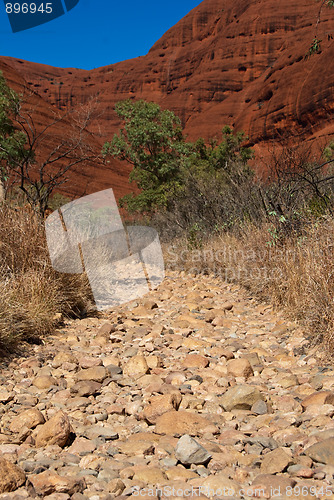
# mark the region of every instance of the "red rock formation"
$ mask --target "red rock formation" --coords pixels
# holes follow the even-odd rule
[[[282,0],[278,3],[271,0],[204,0],[158,41],[145,56],[89,71],[73,69],[63,69],[2,57],[1,62],[9,65],[25,78],[35,91],[51,104],[64,108],[76,107],[90,99],[96,99],[101,114],[92,125],[92,130],[101,142],[110,139],[120,124],[114,112],[115,102],[129,97],[156,101],[164,108],[172,109],[181,119],[189,139],[218,135],[225,124],[233,125],[237,130],[244,130],[258,149],[263,151],[266,144],[277,136],[299,136],[306,141],[321,136],[326,142],[334,130],[333,112],[334,108],[334,42],[326,36],[334,27],[334,9],[324,7],[317,37],[322,39],[322,52],[309,58],[304,58],[314,37],[319,5],[315,0]]]
[[[38,159],[46,158],[51,151],[67,137],[71,137],[75,132],[75,128],[70,116],[64,121],[60,123],[56,123],[56,114],[59,114],[59,110],[40,96],[36,91],[31,92],[31,85],[27,84],[22,75],[3,60],[0,60],[0,69],[6,78],[8,84],[18,92],[22,92],[24,96],[23,100],[24,104],[23,109],[26,113],[28,111],[33,115],[34,125],[38,131],[42,131],[46,124],[55,123],[51,128],[44,133],[44,138],[38,151]],[[128,180],[128,176],[131,169],[127,166],[116,160],[111,160],[110,164],[104,163],[100,161],[87,161],[79,165],[67,173],[68,182],[62,186],[61,191],[72,198],[95,192],[103,189],[112,187],[117,199],[132,190],[132,186],[129,186]],[[102,148],[102,143],[91,133],[86,133],[85,142],[86,140],[93,152],[100,153]]]

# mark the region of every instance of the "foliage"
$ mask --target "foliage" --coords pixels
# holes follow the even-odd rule
[[[161,110],[160,106],[152,102],[126,100],[116,104],[116,113],[123,120],[124,125],[119,134],[115,134],[111,142],[105,144],[102,153],[123,160],[134,166],[130,176],[130,181],[134,181],[142,191],[140,194],[127,196],[123,200],[127,205],[130,211],[138,210],[145,211],[166,205],[168,199],[178,188],[178,183],[181,179],[181,172],[191,155],[191,145],[185,142],[179,118],[170,110]]]
[[[17,162],[23,160],[28,154],[26,147],[27,141],[27,137],[25,133],[17,130],[13,123],[12,118],[18,111],[20,104],[20,99],[17,93],[8,86],[1,72],[0,73],[0,181],[3,182],[8,180],[9,171],[11,166]],[[31,160],[33,161],[33,156],[31,156]]]
[[[126,101],[117,104],[117,113],[124,119],[125,126],[112,142],[105,145],[103,153],[129,161],[134,168],[130,178],[136,180],[142,192],[138,195],[129,195],[123,199],[129,209],[147,214],[149,223],[159,229],[163,239],[172,239],[176,236],[187,235],[188,245],[193,248],[201,246],[204,235],[231,231],[239,232],[250,223],[258,226],[265,221],[267,225],[267,232],[270,236],[267,246],[271,247],[283,244],[285,239],[295,232],[303,237],[303,228],[308,218],[320,217],[331,212],[334,198],[334,143],[329,144],[322,152],[320,159],[316,158],[306,145],[293,147],[277,144],[271,156],[268,176],[265,180],[258,177],[249,162],[253,157],[253,150],[245,144],[247,139],[243,132],[234,132],[230,126],[224,126],[221,139],[215,138],[206,142],[202,137],[194,143],[185,142],[179,122],[173,113],[161,110],[159,106],[153,103]]]
[[[58,209],[72,200],[60,193],[54,193],[51,197],[49,202],[48,205],[49,209],[53,211],[57,210]]]
[[[310,56],[314,54],[319,53],[321,49],[321,44],[322,40],[321,40],[316,37],[312,40],[312,41],[307,55]]]
[[[332,8],[334,7],[334,0],[321,0],[321,3],[319,9],[316,23],[315,28],[315,34],[314,38],[311,43],[310,47],[307,52],[305,56],[306,59],[314,54],[322,52],[321,51],[321,44],[322,40],[319,39],[317,33],[319,24],[321,23],[321,18],[322,10],[324,6]],[[327,34],[328,39],[332,39],[334,37],[330,34]]]
[[[230,127],[223,127],[221,141],[211,140],[207,145],[203,139],[199,139],[194,145],[195,152],[187,169],[183,169],[183,181],[181,187],[174,197],[170,199],[168,205],[163,213],[155,214],[154,221],[166,238],[172,238],[177,234],[188,234],[188,242],[193,248],[195,244],[200,244],[203,233],[226,231],[243,224],[252,219],[257,219],[263,216],[263,209],[260,198],[256,177],[254,172],[247,162],[253,155],[251,148],[244,146],[245,137],[243,133],[234,133]]]
[[[334,142],[331,142],[330,144],[325,147],[323,152],[323,156],[327,162],[332,161],[334,157]]]
[[[52,268],[46,241],[44,227],[33,214],[5,204],[0,207],[0,291],[1,295],[0,308],[0,353],[5,349],[14,348],[18,341],[35,341],[53,331],[59,320],[59,315],[72,316],[81,316],[87,311],[92,309],[93,299],[88,280],[85,274],[75,274],[59,273]]]
[[[222,142],[218,143],[217,139],[212,140],[209,142],[209,146],[206,146],[204,141],[201,137],[195,144],[195,150],[199,159],[207,161],[214,170],[220,170],[231,171],[235,162],[239,162],[243,165],[246,165],[249,159],[253,158],[253,153],[251,148],[242,145],[245,141],[246,138],[244,132],[238,132],[234,134],[233,129],[226,125],[222,130]]]
[[[20,96],[9,87],[4,78],[0,73],[0,181],[7,184],[8,192],[8,179],[22,191],[26,200],[37,214],[43,217],[48,206],[49,199],[53,192],[68,180],[67,173],[86,161],[97,159],[98,155],[94,152],[85,139],[87,135],[86,128],[92,114],[90,103],[83,109],[79,109],[71,116],[72,120],[68,121],[69,113],[54,112],[52,119],[43,127],[37,126],[34,117],[39,109],[29,109],[28,103],[30,95]],[[55,136],[56,126],[58,131],[64,123],[72,126],[72,135],[60,136],[54,146],[50,147],[41,156],[41,149]]]
[[[245,177],[252,175],[247,163],[252,156],[252,152],[250,148],[242,146],[245,140],[244,134],[240,132],[234,134],[232,129],[227,126],[222,129],[222,140],[219,144],[218,139],[212,139],[207,146],[203,138],[199,139],[195,144],[185,141],[183,135],[179,118],[172,112],[168,110],[161,110],[160,106],[152,102],[126,100],[116,104],[116,113],[124,121],[124,125],[118,135],[116,134],[110,143],[106,143],[103,149],[103,154],[124,160],[134,166],[129,179],[135,181],[142,192],[138,195],[131,194],[124,197],[122,201],[130,211],[153,211],[157,208],[163,208],[170,211],[174,205],[174,200],[184,196],[190,184],[197,184],[213,178],[225,184],[240,183],[238,176]],[[234,168],[236,163],[240,165],[241,169]]]

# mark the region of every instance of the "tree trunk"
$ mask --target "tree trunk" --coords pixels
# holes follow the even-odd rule
[[[4,202],[5,200],[5,189],[2,181],[0,178],[0,204]]]

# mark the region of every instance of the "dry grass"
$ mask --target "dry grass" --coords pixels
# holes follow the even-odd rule
[[[58,321],[56,317],[58,313],[66,314],[79,313],[88,305],[91,297],[87,278],[83,275],[72,275],[60,274],[53,270],[49,259],[44,230],[44,226],[32,215],[21,210],[16,210],[3,205],[0,209],[0,292],[1,296],[0,307],[0,348],[5,349],[10,348],[20,340],[27,340],[45,335],[53,330]]]
[[[276,306],[285,308],[289,315],[303,324],[316,342],[323,341],[328,352],[334,353],[334,264],[333,256],[334,240],[334,218],[323,217],[305,227],[304,231],[298,235],[292,234],[283,238],[276,237],[271,224],[265,223],[260,227],[248,224],[237,234],[227,232],[213,236],[205,242],[198,239],[179,239],[164,247],[165,264],[169,268],[180,269],[195,273],[215,274],[223,279],[240,284],[262,299],[271,301]],[[55,329],[57,313],[69,314],[81,311],[88,307],[92,299],[87,278],[83,275],[68,275],[55,272],[50,264],[43,225],[25,212],[2,207],[0,213],[0,348],[9,348],[20,340],[43,336]]]
[[[204,242],[193,242],[189,249],[189,241],[180,239],[164,247],[166,266],[170,268],[181,269],[197,274],[213,274],[231,282],[239,283],[261,299],[270,301],[277,307],[284,308],[292,319],[297,320],[304,326],[315,343],[324,342],[327,352],[334,353],[334,261],[333,257],[334,239],[334,221],[331,217],[322,219],[309,224],[299,236],[291,234],[283,239],[273,236],[272,225],[265,223],[259,228],[248,224],[238,235],[226,233],[211,238]]]

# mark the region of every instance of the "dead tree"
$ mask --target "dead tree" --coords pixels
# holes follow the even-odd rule
[[[42,126],[36,123],[39,111],[38,107],[29,110],[26,103],[28,99],[21,98],[14,103],[14,111],[11,117],[12,122],[16,128],[24,134],[25,140],[18,140],[15,154],[4,150],[4,146],[0,146],[0,152],[5,153],[7,158],[7,165],[9,177],[12,186],[16,184],[23,193],[26,199],[36,214],[43,218],[47,209],[50,196],[64,184],[68,181],[70,172],[75,172],[81,166],[98,159],[100,155],[100,148],[92,139],[92,135],[87,128],[95,112],[95,104],[94,100],[77,110],[64,112],[54,109],[52,119]]]

